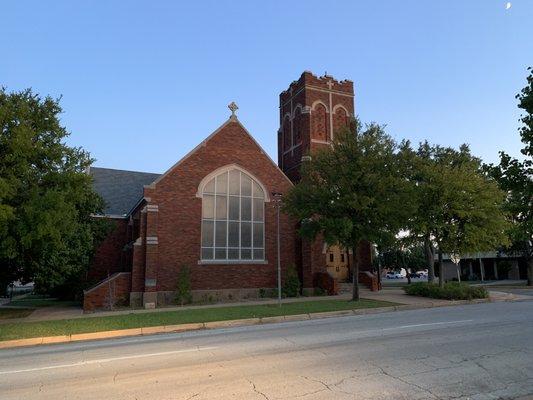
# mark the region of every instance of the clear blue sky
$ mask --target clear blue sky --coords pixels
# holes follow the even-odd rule
[[[508,11],[503,0],[465,1],[203,1],[21,1],[2,3],[0,31],[0,84],[13,91],[29,87],[42,94],[62,95],[63,120],[72,135],[68,143],[85,147],[97,160],[95,165],[113,168],[163,172],[226,120],[229,114],[227,104],[234,99],[239,105],[239,118],[276,161],[276,132],[278,128],[278,94],[306,69],[321,75],[326,71],[337,78],[354,80],[356,90],[356,111],[363,121],[375,121],[388,125],[388,132],[397,139],[408,138],[415,142],[426,138],[435,143],[456,146],[464,142],[469,143],[474,153],[487,161],[496,161],[500,148],[518,157],[521,146],[517,132],[519,112],[514,96],[525,84],[527,66],[533,65],[533,0],[515,0]]]

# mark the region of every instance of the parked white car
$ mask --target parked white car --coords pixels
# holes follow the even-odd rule
[[[396,272],[390,272],[386,274],[386,278],[389,279],[402,279],[403,277],[400,273]]]

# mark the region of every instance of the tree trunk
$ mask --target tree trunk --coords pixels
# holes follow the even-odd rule
[[[428,273],[428,282],[433,282],[435,278],[434,265],[434,253],[432,244],[430,240],[429,236],[425,238],[424,243],[424,247],[427,265]]]
[[[402,267],[405,271],[406,273],[406,277],[409,285],[410,283],[411,285],[410,269],[406,264],[405,260],[405,256],[402,252],[401,257]]]
[[[527,260],[527,285],[529,286],[533,286],[533,257],[529,257]]]
[[[352,283],[353,281],[352,300],[357,302],[360,298],[359,293],[359,276],[358,278],[359,272],[359,244],[357,241],[352,251],[353,259],[353,275]]]
[[[439,247],[438,254],[438,259],[439,279],[439,285],[441,288],[444,287],[444,279],[443,274],[444,276],[443,265],[443,258],[441,249]]]

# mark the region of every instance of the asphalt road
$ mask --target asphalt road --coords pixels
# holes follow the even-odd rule
[[[533,301],[485,304],[429,309],[245,327],[229,329],[47,346],[0,351],[0,399],[195,399],[410,399],[507,399],[533,394]]]

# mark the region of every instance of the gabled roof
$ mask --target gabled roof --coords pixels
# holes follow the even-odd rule
[[[258,148],[261,153],[265,155],[270,162],[282,175],[291,185],[295,185],[292,182],[272,159],[264,150],[246,128],[235,115],[233,115],[212,133],[176,163],[154,181],[155,185],[160,181],[183,162],[201,148],[205,146],[207,142],[219,133],[224,127],[230,123],[237,123]]]
[[[122,170],[94,167],[90,167],[89,173],[93,178],[93,186],[96,192],[104,199],[106,206],[104,211],[105,215],[112,216],[126,216],[139,201],[143,196],[143,186],[148,185],[155,181],[161,174]]]

